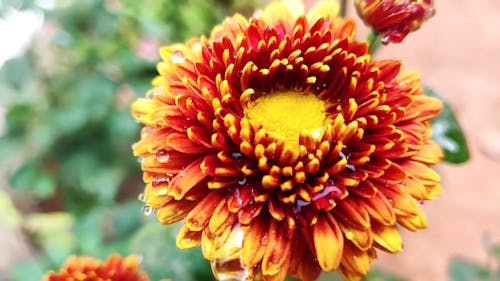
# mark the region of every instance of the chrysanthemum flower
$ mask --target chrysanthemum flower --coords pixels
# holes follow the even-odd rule
[[[400,61],[371,61],[366,42],[356,42],[354,21],[335,17],[339,7],[335,2],[321,1],[305,15],[278,2],[273,3],[257,16],[248,20],[239,15],[226,19],[210,36],[162,48],[160,52],[163,60],[158,65],[159,76],[153,81],[153,89],[132,105],[133,114],[144,126],[140,141],[133,146],[134,154],[141,158],[146,186],[144,194],[146,207],[154,210],[162,224],[169,224],[186,219],[177,237],[178,247],[191,247],[201,244],[204,256],[211,261],[216,277],[223,279],[232,275],[252,277],[257,274],[264,280],[284,280],[288,274],[304,280],[314,280],[321,271],[338,271],[347,280],[358,280],[368,272],[376,248],[397,253],[402,247],[398,225],[413,230],[426,227],[426,222],[418,201],[430,199],[440,192],[439,176],[429,167],[440,160],[441,150],[431,139],[429,121],[441,111],[441,102],[423,94],[417,73],[402,71]]]
[[[74,280],[97,281],[148,281],[149,279],[145,273],[139,272],[139,259],[135,256],[129,256],[124,258],[118,255],[112,255],[104,262],[90,257],[78,256],[73,256],[67,259],[67,260],[61,269],[57,272],[52,271],[46,274],[43,280],[46,281],[65,281]]]
[[[380,33],[385,44],[390,42],[399,43],[411,32],[419,29],[422,23],[434,14],[433,0],[356,0],[355,5],[358,13],[366,23]]]

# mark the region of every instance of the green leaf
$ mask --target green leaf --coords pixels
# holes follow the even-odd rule
[[[9,178],[11,186],[20,190],[28,191],[39,198],[44,199],[49,197],[53,195],[56,185],[55,177],[44,170],[42,162],[38,159],[31,159],[15,171],[13,175]]]
[[[451,261],[449,269],[449,275],[452,281],[475,281],[486,280],[490,275],[489,271],[483,266],[474,262],[468,261],[460,258],[456,258]]]
[[[427,87],[424,90],[427,95],[440,99],[443,104],[443,109],[440,115],[431,121],[433,133],[433,138],[442,148],[445,154],[444,161],[457,164],[463,163],[469,160],[469,152],[467,142],[463,131],[458,122],[452,109],[448,103],[431,89]]]
[[[151,280],[160,280],[164,278],[168,278],[172,280],[181,281],[213,280],[209,263],[202,256],[200,248],[186,249],[181,250],[176,247],[175,237],[178,229],[178,225],[173,225],[165,226],[155,222],[146,225],[134,235],[130,245],[130,251],[142,256],[142,269],[149,274]]]
[[[372,269],[364,279],[364,281],[404,281],[407,280],[387,272],[377,269]]]
[[[48,272],[51,268],[51,263],[46,259],[40,259],[32,258],[30,259],[22,260],[15,265],[11,273],[11,277],[12,281],[40,281],[46,272]]]
[[[24,227],[34,234],[35,241],[44,251],[51,261],[57,264],[61,263],[70,255],[74,252],[78,242],[72,230],[75,223],[74,218],[69,213],[61,212],[55,212],[53,213],[37,213],[26,215],[24,222]]]
[[[93,256],[101,258],[105,258],[112,253],[119,253],[123,255],[129,254],[128,249],[128,245],[133,234],[143,225],[144,217],[141,211],[141,203],[137,200],[132,200],[123,204],[117,205],[111,208],[107,207],[96,208],[80,220],[75,229],[79,242],[80,247],[79,251],[81,254]]]

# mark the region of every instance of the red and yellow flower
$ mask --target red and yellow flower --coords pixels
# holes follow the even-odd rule
[[[434,14],[433,0],[356,0],[355,5],[358,13],[366,23],[380,33],[381,33],[384,43],[394,42],[399,43],[406,37],[408,33],[418,30],[423,22],[429,18]]]
[[[201,245],[205,257],[211,261],[216,277],[226,274],[243,274],[250,280],[255,274],[264,280],[284,280],[289,274],[304,280],[313,280],[323,271],[337,271],[347,280],[358,280],[368,273],[371,261],[376,255],[375,248],[394,253],[402,249],[399,226],[412,230],[424,228],[427,224],[418,202],[432,198],[440,192],[439,175],[430,168],[442,158],[441,149],[431,139],[429,120],[439,114],[442,104],[436,99],[424,95],[418,73],[402,71],[400,62],[395,60],[371,61],[366,42],[355,41],[355,25],[352,20],[335,17],[339,6],[333,1],[321,1],[305,15],[296,7],[292,9],[280,2],[271,3],[263,12],[248,20],[239,15],[228,18],[206,38],[194,39],[186,43],[164,47],[160,51],[163,61],[158,64],[159,76],[153,80],[153,89],[132,105],[133,115],[144,125],[140,140],[133,147],[134,155],[141,157],[145,183],[145,204],[154,210],[162,224],[186,220],[177,237],[177,245],[183,248]]]
[[[149,279],[145,273],[139,272],[139,260],[137,256],[129,256],[124,258],[118,255],[112,255],[104,262],[90,257],[78,256],[69,257],[61,269],[57,272],[52,271],[46,274],[43,280],[46,281],[63,281],[74,280],[97,281],[148,281]]]

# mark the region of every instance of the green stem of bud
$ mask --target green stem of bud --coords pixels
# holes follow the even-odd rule
[[[346,10],[347,0],[342,0],[340,4],[340,13],[341,17],[345,17],[346,15]]]
[[[367,37],[367,39],[369,46],[369,53],[372,55],[374,55],[379,48],[380,48],[382,44],[381,39],[381,35],[376,31],[377,30],[371,29]]]

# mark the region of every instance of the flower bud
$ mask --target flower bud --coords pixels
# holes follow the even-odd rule
[[[390,42],[399,43],[405,38],[408,33],[417,30],[425,20],[433,16],[434,12],[433,4],[433,0],[355,0],[355,6],[359,14],[366,24],[370,26],[382,35],[382,43],[386,44]]]

